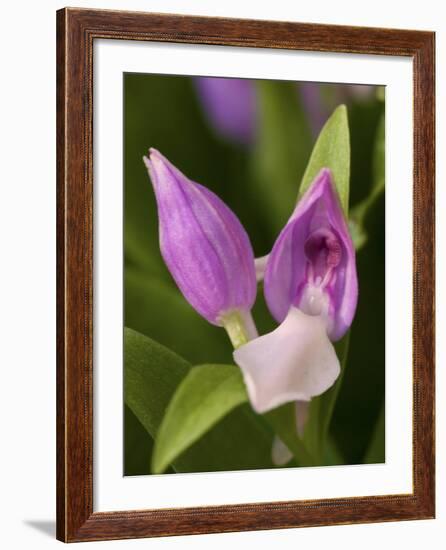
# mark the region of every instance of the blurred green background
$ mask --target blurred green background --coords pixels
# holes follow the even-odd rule
[[[161,258],[158,242],[158,221],[154,193],[142,159],[150,146],[158,149],[187,176],[213,190],[237,215],[249,234],[256,257],[267,254],[294,207],[299,184],[320,126],[339,103],[347,104],[351,142],[350,212],[361,212],[377,179],[377,156],[383,164],[383,149],[377,153],[377,139],[384,115],[384,92],[382,88],[321,84],[305,84],[271,81],[252,82],[257,109],[255,134],[250,143],[241,143],[222,136],[204,108],[197,90],[197,81],[190,77],[137,74],[124,74],[124,191],[125,325],[149,337],[174,351],[192,363],[232,363],[232,349],[225,331],[209,324],[191,308],[175,285]],[[385,299],[384,263],[385,252],[384,193],[378,193],[363,219],[368,238],[357,254],[359,289],[358,310],[352,326],[348,361],[330,428],[332,463],[352,464],[384,461]],[[152,440],[129,408],[124,408],[124,475],[149,474]],[[260,287],[253,315],[260,333],[270,331],[276,326],[265,305]]]

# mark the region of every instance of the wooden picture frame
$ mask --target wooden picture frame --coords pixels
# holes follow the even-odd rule
[[[432,518],[435,506],[434,443],[434,79],[434,33],[417,31],[153,14],[66,8],[57,12],[57,538],[66,542],[237,531]],[[414,79],[413,85],[414,101],[413,262],[413,493],[407,494],[171,509],[106,512],[93,512],[93,264],[93,148],[92,144],[93,106],[93,43],[97,39],[150,41],[348,53],[406,56],[413,59]]]

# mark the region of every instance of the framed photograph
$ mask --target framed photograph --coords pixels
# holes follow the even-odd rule
[[[434,518],[434,33],[429,32],[64,8],[57,12],[57,199],[58,203],[57,496],[57,538],[67,542]]]

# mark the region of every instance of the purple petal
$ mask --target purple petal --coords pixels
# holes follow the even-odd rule
[[[270,254],[265,273],[264,284],[265,299],[271,312],[278,322],[283,321],[292,305],[299,307],[308,313],[321,314],[325,317],[330,338],[335,341],[343,336],[351,324],[356,310],[358,290],[354,246],[328,169],[322,169],[310,187],[298,203],[292,215],[276,241]],[[330,275],[329,283],[324,283],[326,275]],[[311,276],[317,285],[311,285]],[[314,303],[318,311],[312,311]]]
[[[256,121],[256,99],[253,81],[243,79],[229,78],[197,77],[195,81],[196,87],[204,109],[210,122],[221,136],[243,144],[248,144],[253,141]]]
[[[150,149],[150,159],[143,158],[149,171],[155,194],[158,208],[160,249],[164,260],[176,283],[189,303],[212,324],[221,325],[220,317],[232,309],[250,310],[255,300],[256,282],[253,251],[248,236],[235,214],[211,191],[187,178],[160,153],[154,149]]]
[[[234,351],[234,360],[241,368],[252,407],[259,413],[266,412],[288,402],[297,401],[307,401],[325,391],[335,382],[340,372],[340,364],[333,346],[327,335],[325,324],[321,317],[308,315],[293,306],[282,324],[272,332],[251,341]]]

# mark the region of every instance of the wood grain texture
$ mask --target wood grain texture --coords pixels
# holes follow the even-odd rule
[[[64,541],[80,541],[234,531],[427,518],[434,517],[435,489],[434,460],[434,120],[434,34],[430,32],[182,16],[66,8],[57,12],[57,469],[57,537]],[[92,387],[93,365],[93,212],[92,145],[93,41],[98,38],[243,46],[329,52],[341,52],[405,56],[412,57],[414,66],[414,177],[413,188],[414,210],[413,352],[414,402],[413,431],[413,494],[393,495],[160,510],[150,510],[94,513],[92,473],[93,455],[93,400]]]

